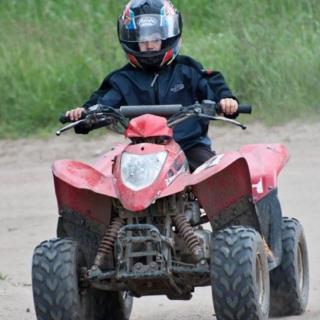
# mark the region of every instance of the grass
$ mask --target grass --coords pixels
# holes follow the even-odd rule
[[[3,280],[5,280],[7,277],[8,276],[2,275],[1,271],[0,273],[0,281]]]
[[[46,136],[59,127],[58,116],[67,110],[80,106],[99,85],[106,74],[126,63],[118,42],[116,31],[116,20],[125,2],[93,0],[82,5],[64,0],[52,0],[37,2],[30,0],[20,1],[1,1],[0,22],[1,31],[0,52],[0,102],[0,138],[13,138],[33,136]],[[190,55],[203,63],[204,67],[222,71],[229,85],[241,102],[253,105],[252,121],[260,121],[268,125],[284,123],[294,118],[314,119],[319,115],[318,96],[318,80],[320,72],[320,7],[316,0],[302,0],[297,3],[290,0],[285,0],[278,2],[270,0],[250,0],[243,2],[232,0],[227,2],[204,0],[201,3],[189,0],[176,0],[174,5],[181,10],[184,23],[183,42],[181,54]]]

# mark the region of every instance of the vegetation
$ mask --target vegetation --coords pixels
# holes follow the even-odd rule
[[[0,281],[3,280],[5,280],[7,277],[8,276],[2,275],[1,271],[0,273]]]
[[[126,2],[93,0],[83,3],[64,0],[35,1],[31,0],[0,0],[1,7],[0,16],[1,39],[0,44],[0,102],[0,138],[11,138],[52,134],[59,125],[56,118],[64,111],[81,105],[98,86],[106,74],[126,63],[117,39],[116,20]],[[251,119],[267,124],[282,123],[299,116],[314,118],[320,112],[317,104],[318,92],[318,80],[320,72],[320,7],[318,0],[284,1],[263,0],[232,1],[206,0],[199,1],[189,0],[177,0],[173,3],[179,8],[184,20],[183,44],[181,54],[190,55],[203,63],[204,67],[222,71],[228,83],[241,102],[252,104],[254,111]]]

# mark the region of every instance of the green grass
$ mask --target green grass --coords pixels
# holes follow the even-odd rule
[[[101,1],[93,0],[84,4],[64,0],[32,1],[6,1],[0,0],[1,9],[0,18],[1,37],[0,46],[0,102],[0,138],[13,138],[33,136],[44,136],[52,133],[59,127],[58,116],[65,111],[80,106],[99,85],[106,74],[126,63],[117,38],[116,29],[117,18],[125,3],[120,1]],[[314,119],[319,115],[318,96],[318,82],[320,71],[320,6],[317,0],[303,0],[296,2],[291,0],[275,1],[271,0],[225,1],[204,0],[200,2],[188,0],[173,1],[182,14],[184,22],[183,42],[181,54],[189,55],[202,62],[206,68],[222,71],[230,87],[243,103],[252,104],[254,111],[251,118],[269,125],[284,123],[293,118]]]
[[[5,280],[7,277],[8,276],[2,275],[1,271],[0,273],[0,281],[3,280]]]

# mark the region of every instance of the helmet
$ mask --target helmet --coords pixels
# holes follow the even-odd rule
[[[150,71],[157,71],[166,67],[175,59],[179,52],[181,43],[182,23],[182,19],[180,14],[171,2],[167,0],[131,0],[125,7],[118,19],[118,35],[120,43],[127,58],[133,66]],[[162,39],[162,45],[160,51],[150,51],[140,52],[138,42],[151,41]]]

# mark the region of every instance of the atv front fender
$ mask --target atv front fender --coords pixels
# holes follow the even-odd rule
[[[231,206],[235,204],[240,200],[249,195],[250,198],[252,190],[249,169],[246,161],[239,152],[227,152],[226,153],[217,155],[213,157],[200,167],[191,175],[189,177],[189,185],[192,185],[192,190],[210,220],[216,215]]]
[[[290,154],[283,144],[252,144],[243,146],[239,151],[245,158],[248,164],[250,172],[254,202],[258,202],[260,200],[272,191],[277,188],[277,179],[279,174],[290,158]]]
[[[93,168],[83,163],[70,160],[60,160],[55,162],[52,166],[56,196],[59,208],[64,207],[69,208],[107,225],[110,224],[112,198],[116,198],[116,194],[113,185],[111,176],[106,176]]]

